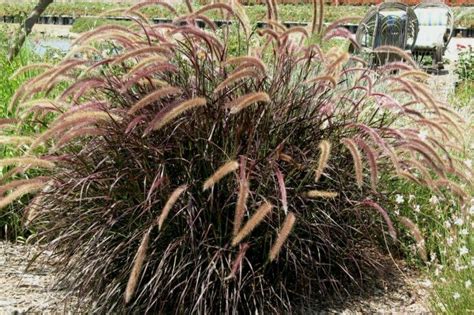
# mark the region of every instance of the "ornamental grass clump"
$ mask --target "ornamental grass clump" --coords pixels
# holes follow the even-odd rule
[[[64,60],[23,85],[9,107],[22,118],[19,124],[48,121],[50,127],[25,145],[25,155],[2,164],[21,162],[21,169],[11,168],[10,177],[14,179],[31,166],[45,169],[39,182],[22,181],[12,193],[39,190],[25,214],[25,221],[39,229],[38,239],[48,242],[59,260],[58,270],[71,290],[93,301],[96,312],[230,313],[295,312],[331,294],[344,295],[349,285],[371,279],[381,265],[379,256],[373,254],[385,233],[391,235],[389,246],[396,246],[397,238],[392,220],[398,220],[392,211],[384,208],[384,195],[376,190],[380,174],[403,177],[439,192],[450,185],[450,178],[468,179],[471,175],[450,151],[460,150],[455,140],[462,137],[461,118],[431,97],[417,70],[407,63],[395,62],[375,71],[362,60],[335,48],[325,52],[317,45],[305,43],[305,32],[290,33],[277,19],[276,3],[269,7],[267,28],[259,35],[252,32],[241,6],[233,4],[213,4],[179,17],[171,24],[151,24],[137,9],[125,11],[135,19],[135,27],[103,26],[76,39],[76,49],[106,40],[114,47],[110,55],[81,55]],[[236,56],[228,56],[232,27],[220,32],[204,14],[216,9],[239,25],[240,35],[250,44]],[[318,17],[312,30],[325,41],[341,33],[334,24],[325,33]],[[69,86],[46,106],[44,99],[32,101],[37,94],[45,95],[59,84]],[[206,23],[206,30],[196,27],[197,20]],[[428,136],[421,137],[420,130],[428,130]]]

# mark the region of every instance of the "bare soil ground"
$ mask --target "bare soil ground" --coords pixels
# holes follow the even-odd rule
[[[58,314],[77,313],[74,304],[77,300],[74,296],[68,296],[66,291],[54,286],[55,280],[52,274],[54,260],[52,260],[49,252],[43,252],[37,246],[0,242],[0,314],[24,314],[28,313],[43,314]],[[321,313],[360,314],[424,314],[429,313],[427,298],[428,300],[427,281],[408,268],[399,266],[398,272],[389,276],[390,280],[382,281],[379,285],[368,288],[361,295],[353,297],[350,301],[345,301],[342,307],[332,308]],[[29,262],[39,254],[39,255],[30,266]]]
[[[35,246],[18,244],[14,244],[9,242],[0,242],[0,314],[20,314],[24,313],[61,314],[68,313],[68,310],[73,310],[67,306],[74,302],[74,298],[68,296],[65,291],[54,287],[55,280],[51,273],[53,269],[49,257],[50,253],[46,252],[41,253],[40,247]],[[29,263],[37,254],[41,254],[30,266]]]

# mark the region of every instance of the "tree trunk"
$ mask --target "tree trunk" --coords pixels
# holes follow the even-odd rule
[[[38,4],[35,7],[29,16],[25,20],[22,24],[11,45],[9,51],[8,56],[8,60],[12,61],[14,57],[18,54],[26,38],[31,32],[33,27],[38,20],[40,16],[45,10],[54,0],[39,0]]]

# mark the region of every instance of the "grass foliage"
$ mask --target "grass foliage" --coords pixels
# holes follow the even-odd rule
[[[18,69],[27,65],[38,58],[29,48],[25,47],[21,50],[17,57],[11,62],[7,61],[8,40],[6,36],[8,33],[6,29],[0,27],[0,67],[1,71],[0,82],[0,115],[0,128],[4,129],[9,123],[14,122],[14,116],[7,110],[7,106],[15,92],[21,85],[24,82],[38,73],[37,71],[28,71],[14,78],[10,78]],[[21,223],[22,219],[22,205],[18,203],[0,209],[0,239],[8,238],[14,239],[23,234],[23,228]],[[21,153],[16,146],[9,145],[5,140],[3,136],[0,140],[0,155],[2,158],[14,156]],[[23,127],[23,133],[29,133],[34,132],[34,128],[26,123]],[[0,172],[3,177],[8,172],[4,166]],[[5,134],[10,135],[14,134],[15,130],[6,130]],[[2,184],[6,181],[2,179]]]
[[[396,215],[378,183],[383,178],[402,178],[441,196],[454,194],[458,204],[465,204],[467,195],[457,182],[469,183],[473,173],[459,158],[464,150],[455,144],[463,137],[462,118],[433,98],[422,80],[426,77],[410,63],[393,62],[377,70],[370,69],[364,61],[334,47],[325,52],[304,38],[317,35],[320,43],[345,34],[334,25],[322,30],[321,19],[316,19],[312,29],[296,28],[288,30],[278,22],[278,11],[271,4],[265,14],[272,21],[266,29],[254,32],[242,7],[235,3],[210,5],[176,17],[173,24],[151,25],[135,8],[121,13],[134,16],[136,22],[131,28],[108,24],[86,33],[75,41],[74,51],[82,57],[68,58],[53,66],[37,65],[43,72],[20,87],[10,101],[9,110],[21,119],[13,128],[26,124],[49,127],[32,135],[18,133],[7,141],[22,143],[22,154],[0,161],[9,171],[10,182],[2,187],[4,206],[18,197],[37,192],[24,214],[25,225],[39,228],[39,239],[48,241],[60,261],[58,269],[71,290],[94,301],[97,312],[231,313],[296,312],[330,295],[346,296],[350,284],[362,285],[384,267],[379,258],[381,242],[394,249],[405,236],[414,239],[417,254],[424,259],[428,254],[424,232],[409,218]],[[240,27],[216,30],[211,21],[206,31],[194,25],[215,10],[238,20]],[[113,47],[107,55],[96,49],[94,43],[108,41]],[[32,169],[43,169],[40,177],[26,178],[20,174]],[[229,52],[230,37],[242,43]],[[404,55],[393,48],[381,47],[385,51]],[[399,223],[406,227],[406,233],[395,228]]]

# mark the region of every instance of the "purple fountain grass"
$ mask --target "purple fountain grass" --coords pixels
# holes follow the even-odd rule
[[[369,68],[367,62],[340,49],[325,51],[311,40],[324,41],[334,36],[351,37],[336,23],[322,29],[323,1],[314,1],[314,17],[311,30],[299,27],[288,29],[278,19],[277,1],[268,1],[266,28],[253,33],[239,1],[210,4],[195,10],[187,0],[188,13],[175,17],[173,23],[153,25],[140,10],[156,5],[174,11],[162,1],[148,1],[117,11],[132,17],[134,27],[104,26],[85,34],[75,41],[75,51],[87,51],[106,42],[114,47],[113,52],[84,54],[78,59],[67,58],[55,66],[25,69],[41,72],[22,86],[11,99],[8,110],[22,119],[4,120],[2,144],[17,146],[27,155],[2,159],[0,165],[5,167],[2,205],[10,205],[14,199],[36,193],[24,218],[25,225],[38,230],[38,238],[49,242],[66,275],[64,284],[84,299],[97,301],[92,311],[102,313],[299,313],[299,306],[337,296],[342,300],[354,281],[359,288],[377,276],[378,260],[388,250],[399,247],[395,224],[398,220],[385,196],[387,178],[410,181],[437,194],[458,196],[460,204],[467,200],[462,184],[472,182],[472,172],[458,157],[462,156],[463,120],[445,104],[434,98],[423,82],[424,76],[408,56],[388,46],[379,49],[400,54],[407,62],[394,62],[376,69]],[[238,27],[217,28],[207,15],[214,11],[237,22]],[[22,177],[27,169],[44,167],[47,177]],[[235,37],[244,38],[247,44],[232,51]],[[24,131],[27,123],[41,124],[47,128]],[[420,244],[419,231],[405,223]],[[392,239],[383,237],[385,227]],[[203,21],[206,29],[197,27]]]

